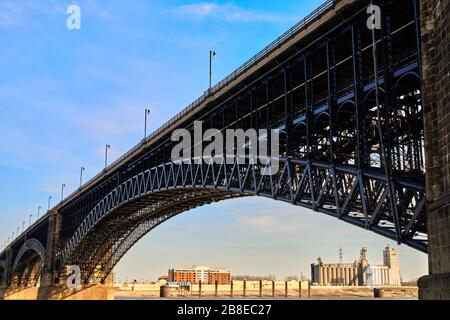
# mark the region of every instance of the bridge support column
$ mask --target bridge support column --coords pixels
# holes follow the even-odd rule
[[[57,248],[57,245],[59,241],[59,237],[61,221],[61,217],[56,210],[54,210],[49,212],[49,228],[47,236],[47,246],[46,251],[45,264],[42,271],[40,282],[40,286],[38,292],[37,298],[40,300],[48,300],[52,299],[57,289],[58,284],[55,278],[55,264]]]
[[[425,118],[426,185],[427,205],[428,210],[427,215],[429,256],[429,275],[419,278],[419,299],[450,299],[450,106],[448,66],[450,62],[449,52],[447,47],[450,28],[449,4],[448,0],[420,0],[421,28],[423,95]]]
[[[1,275],[0,290],[0,300],[4,300],[6,295],[8,291],[8,285],[9,287],[11,281],[10,277],[12,264],[12,252],[13,251],[9,250],[6,254],[6,259],[4,260],[3,269],[3,274]]]

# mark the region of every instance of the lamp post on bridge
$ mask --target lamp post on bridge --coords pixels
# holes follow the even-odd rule
[[[25,221],[23,221],[22,224],[22,232],[24,232],[25,228]]]
[[[39,206],[38,205],[37,218],[38,220],[40,215],[40,209],[43,207]]]
[[[81,167],[80,174],[80,189],[82,185],[83,173],[85,169],[84,167]]]
[[[145,119],[144,134],[144,140],[146,140],[147,136],[147,118],[150,114],[150,110],[149,109],[145,109]]]
[[[209,63],[209,91],[211,90],[212,84],[212,61],[214,58],[215,60],[217,56],[215,51],[210,50]]]
[[[50,210],[50,206],[52,198],[52,196],[49,196],[48,199],[48,210]]]
[[[107,166],[108,154],[108,150],[112,147],[108,144],[106,144],[105,149],[105,169]]]
[[[67,186],[64,184],[62,184],[61,189],[61,202],[63,200],[64,194],[64,188]]]
[[[30,213],[29,218],[29,228],[31,225],[32,213],[31,215]]]
[[[18,227],[17,226],[16,233],[16,237],[20,236],[19,235],[19,232],[20,228]]]

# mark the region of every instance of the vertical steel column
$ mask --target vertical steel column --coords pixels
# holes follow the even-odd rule
[[[306,129],[306,133],[307,137],[306,138],[307,144],[306,148],[307,158],[309,161],[311,157],[310,152],[311,154],[311,148],[310,144],[311,144],[310,138],[311,130],[311,115],[310,92],[310,84],[311,78],[310,71],[310,62],[308,58],[308,54],[304,54],[304,61],[305,93],[305,115]]]
[[[414,15],[416,43],[417,59],[418,66],[420,79],[423,79],[422,60],[421,35],[420,18],[419,6],[418,0],[412,0],[413,4]],[[415,159],[414,170],[419,170],[423,169],[424,163],[424,156],[421,151],[422,151],[421,142],[417,141],[415,136],[414,142],[415,146],[414,147]],[[422,101],[423,93],[423,82],[419,80],[420,93]]]
[[[253,110],[253,89],[252,87],[249,91],[250,99],[250,114],[249,112],[250,120],[250,128],[254,128],[253,125],[253,115],[254,117]]]
[[[268,77],[265,84],[266,84],[266,129],[269,130],[270,128],[270,100],[271,102],[269,83],[271,79],[271,77]],[[270,140],[267,141],[270,142]],[[270,148],[269,145],[268,148]]]
[[[355,151],[356,155],[355,160],[356,164],[360,169],[363,165],[364,161],[362,155],[362,150],[365,150],[362,145],[366,139],[363,138],[364,132],[362,125],[362,115],[365,113],[360,110],[362,105],[361,100],[362,93],[361,92],[361,80],[360,82],[361,74],[360,72],[361,68],[361,60],[360,56],[361,50],[361,44],[359,40],[360,32],[355,25],[352,25],[351,31],[352,39],[353,80],[354,92],[355,111],[356,127],[356,144]]]
[[[285,130],[286,132],[285,137],[286,135],[285,144],[285,148],[286,156],[289,156],[290,133],[291,131],[291,121],[289,113],[289,106],[288,93],[287,74],[287,70],[285,69],[283,70],[284,80],[284,103],[285,123]]]
[[[335,129],[334,112],[333,108],[335,104],[335,65],[334,48],[330,47],[334,45],[331,44],[331,40],[327,40],[326,45],[327,70],[327,75],[328,97],[327,96],[328,103],[329,121],[330,131],[329,135],[330,143],[329,147],[330,157],[330,164],[332,164],[334,159],[333,136],[334,138]]]
[[[259,108],[260,106],[258,104],[258,91],[256,87],[254,88],[255,94],[255,101],[256,99],[255,108],[256,106],[255,115],[255,128],[258,132],[259,130],[259,115],[261,111]],[[253,95],[252,96],[253,98]]]
[[[374,79],[375,85],[378,125],[382,162],[387,180],[387,187],[389,190],[389,200],[396,232],[396,239],[398,244],[400,244],[401,232],[397,208],[394,184],[392,178],[390,153],[389,146],[386,149],[384,138],[386,134],[387,138],[387,142],[389,143],[390,137],[389,133],[385,134],[383,131],[383,125],[381,121],[380,106],[379,88],[378,69],[376,41],[376,31],[373,27],[372,32],[372,42],[373,64]],[[390,90],[387,86],[388,80],[390,74],[387,69],[387,56],[385,39],[386,33],[386,20],[383,14],[382,25],[382,36],[381,41],[383,49],[383,57],[385,81],[384,80],[385,90]],[[385,124],[389,119],[389,112],[390,102],[388,98],[390,96],[388,92],[385,92],[385,115],[386,119]],[[387,128],[384,129],[388,129],[389,125],[384,124]]]
[[[240,120],[239,117],[239,116],[238,99],[236,99],[238,98],[234,99],[235,107],[235,120],[234,118],[235,127],[236,131],[238,128],[238,124]]]

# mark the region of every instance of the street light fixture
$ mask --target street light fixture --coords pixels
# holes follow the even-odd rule
[[[215,60],[217,56],[215,51],[211,51],[210,49],[210,58],[209,63],[210,61],[209,72],[209,90],[211,90],[212,84],[212,61],[214,58]]]
[[[108,151],[111,147],[109,144],[106,144],[105,149],[105,168],[107,167]]]
[[[63,200],[64,192],[64,188],[67,186],[64,184],[62,184],[61,189],[61,201]]]
[[[149,109],[145,109],[145,120],[144,135],[144,141],[147,137],[147,118],[150,114],[150,110]]]
[[[85,169],[84,167],[81,167],[80,174],[80,186],[81,188],[82,184],[83,173]]]
[[[29,228],[31,225],[32,213],[31,215],[30,213],[29,218]]]
[[[37,217],[37,219],[39,219],[40,213],[40,211],[42,207],[40,206],[38,206]]]
[[[25,221],[23,221],[22,224],[22,232],[24,232],[25,228]]]
[[[48,199],[48,210],[50,210],[50,206],[52,198],[52,196],[49,196]]]

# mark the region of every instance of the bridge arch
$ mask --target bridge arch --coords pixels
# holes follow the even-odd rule
[[[363,100],[363,108],[365,120],[364,119],[365,127],[364,137],[365,143],[365,148],[364,153],[365,157],[364,161],[371,166],[381,168],[382,166],[382,155],[380,143],[380,136],[378,126],[378,107],[379,107],[380,121],[383,124],[386,118],[385,101],[385,92],[383,88],[379,88],[379,106],[376,103],[376,90],[374,88],[367,92]]]
[[[302,121],[298,123],[294,126],[292,134],[292,138],[290,142],[291,145],[295,147],[295,150],[293,150],[293,154],[299,159],[306,159],[307,157],[308,152],[307,147],[307,134],[308,132],[306,123]]]
[[[26,241],[19,250],[19,251],[15,259],[15,261],[13,265],[13,270],[16,268],[19,262],[25,254],[27,251],[31,250],[38,254],[42,261],[45,261],[45,249],[43,245],[36,239],[27,239]]]
[[[424,117],[421,95],[421,85],[419,75],[415,72],[410,72],[401,76],[396,82],[394,88],[394,100],[395,112],[392,116],[393,122],[393,130],[395,130],[395,135],[392,140],[393,148],[393,165],[396,170],[400,170],[405,172],[424,173]]]
[[[109,232],[104,232],[104,228],[100,227],[94,233],[101,233],[104,240],[102,244],[82,257],[78,256],[77,259],[71,258],[70,264],[81,264],[80,267],[84,272],[81,277],[86,284],[89,280],[103,281],[112,270],[113,268],[134,244],[147,233],[166,221],[180,214],[189,210],[209,203],[222,201],[228,199],[245,196],[237,193],[233,193],[213,192],[207,189],[199,190],[190,189],[188,190],[174,190],[158,192],[160,197],[168,197],[172,200],[163,204],[155,206],[146,206],[129,215],[126,220],[116,221],[115,226],[110,228]],[[84,243],[89,242],[90,234],[85,239]],[[87,249],[76,250],[80,252]],[[196,203],[191,202],[194,198]]]
[[[161,223],[182,212],[209,203],[243,196],[262,196],[309,208],[332,216],[407,244],[421,250],[426,250],[426,246],[418,237],[425,233],[426,227],[423,223],[416,223],[416,219],[424,215],[424,193],[420,186],[412,186],[406,181],[396,181],[399,187],[408,188],[414,196],[410,204],[400,215],[407,225],[398,226],[403,233],[396,235],[392,226],[395,221],[386,204],[389,197],[387,185],[383,177],[375,172],[356,171],[351,167],[334,167],[324,162],[315,162],[286,158],[280,159],[280,170],[273,176],[261,175],[262,167],[251,163],[244,165],[238,163],[230,164],[221,163],[217,164],[166,163],[137,174],[119,185],[101,200],[86,217],[72,237],[58,254],[60,275],[67,264],[81,264],[84,279],[87,283],[97,271],[104,280],[112,268],[138,238]],[[372,199],[364,190],[369,188],[376,188]]]
[[[397,89],[402,82],[405,82],[405,79],[415,79],[418,83],[420,86],[420,77],[418,73],[413,71],[411,71],[401,75],[396,81],[394,87],[395,88]]]
[[[312,146],[314,146],[314,150],[312,152],[313,159],[317,160],[328,161],[330,160],[330,132],[331,128],[330,123],[330,116],[328,112],[324,111],[315,116],[314,119],[312,129],[312,138],[313,136]]]
[[[336,140],[336,151],[335,151],[338,162],[341,163],[352,165],[356,164],[356,130],[357,126],[356,111],[356,103],[352,100],[347,100],[340,104],[337,109],[335,116],[335,121],[340,124],[336,128],[335,136]]]
[[[11,274],[12,282],[17,287],[23,286],[27,286],[31,283],[32,285],[36,285],[39,278],[41,270],[45,263],[45,249],[39,240],[33,238],[31,239],[27,239],[26,241],[19,250],[14,261]]]

